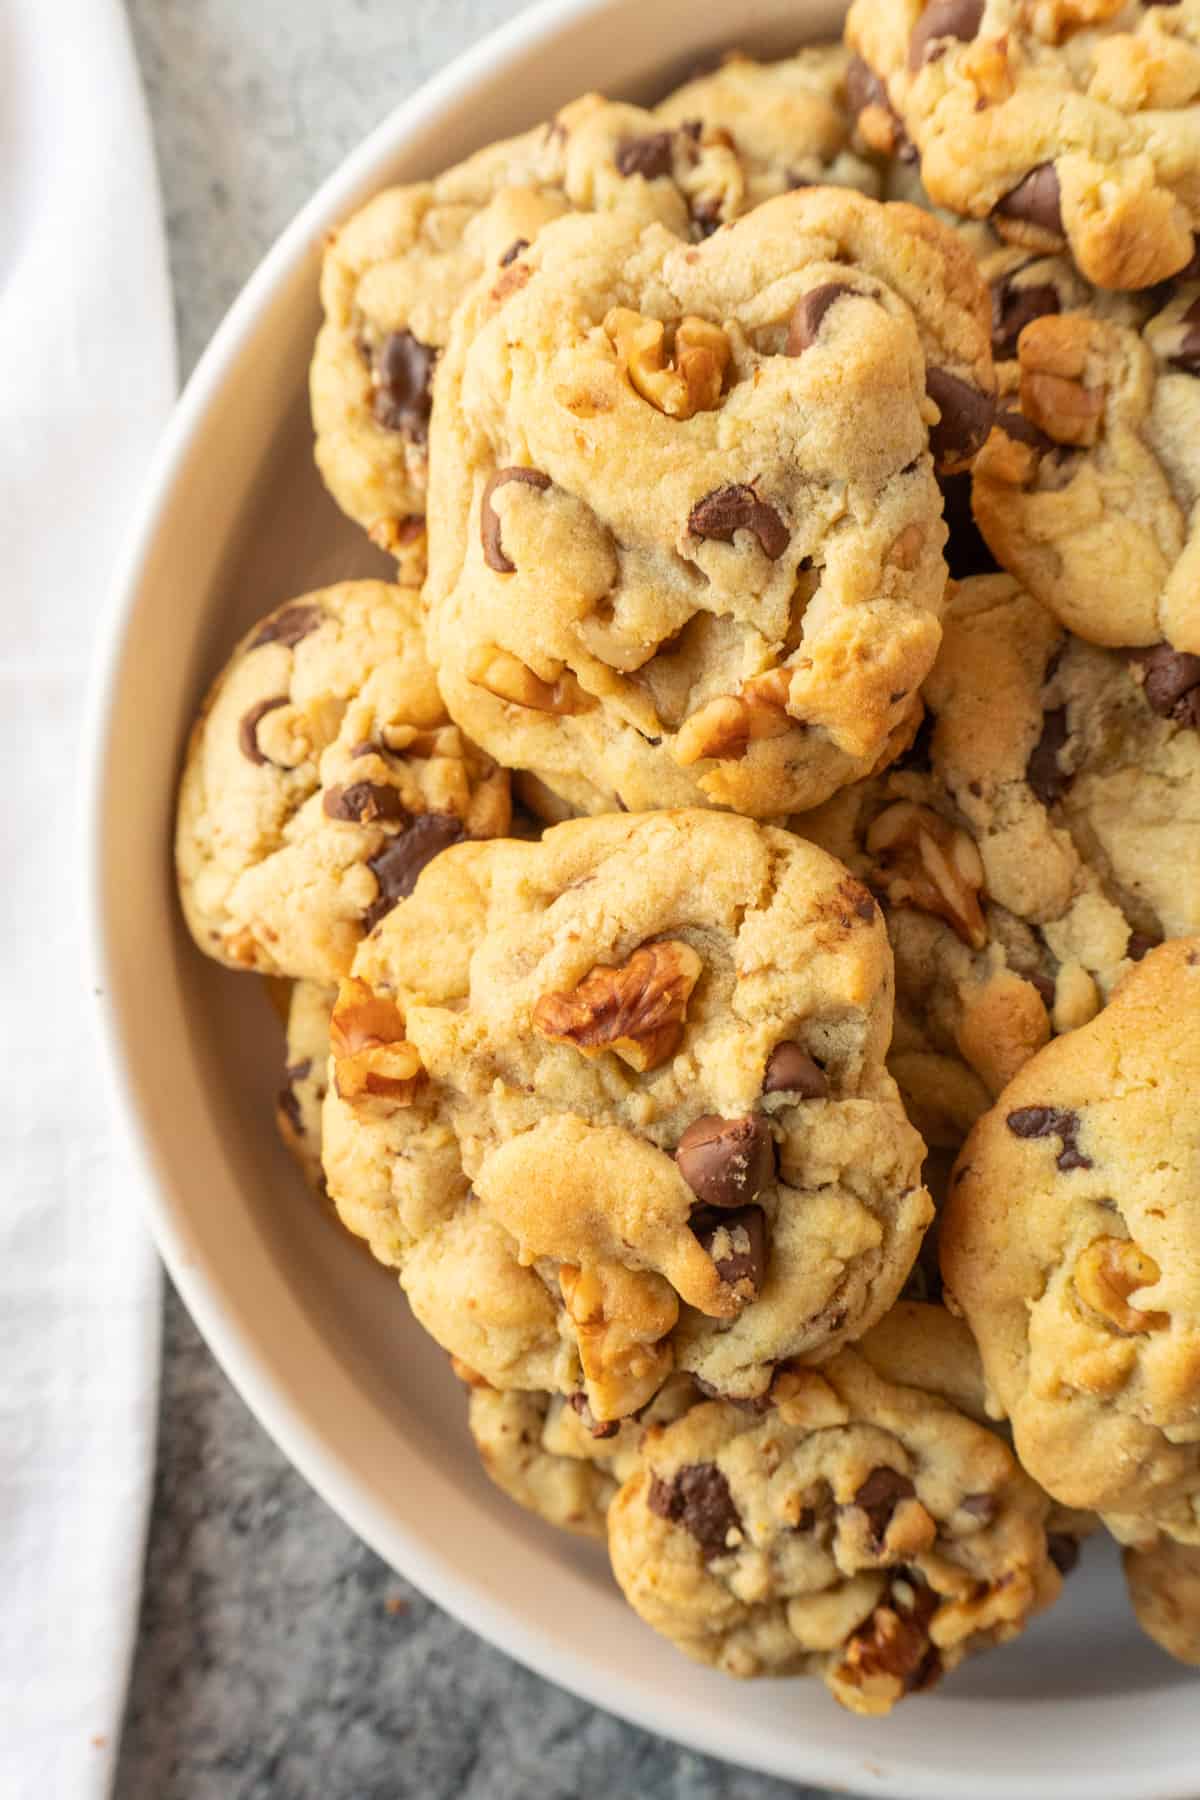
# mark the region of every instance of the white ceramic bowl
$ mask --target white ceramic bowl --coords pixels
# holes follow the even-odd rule
[[[395,1284],[311,1204],[276,1141],[269,1110],[280,1064],[279,1032],[258,983],[206,963],[186,940],[173,894],[170,853],[175,784],[184,737],[204,688],[242,629],[269,606],[334,578],[382,570],[382,562],[326,498],[312,469],[304,378],[317,319],[316,278],[321,234],[382,183],[425,175],[498,136],[525,127],[586,87],[643,98],[718,44],[777,50],[835,34],[842,7],[831,0],[547,0],[484,42],[396,112],[346,163],[286,232],[234,305],[183,397],[153,469],[114,598],[95,688],[90,737],[89,853],[97,986],[116,1079],[161,1251],[202,1332],[258,1417],[313,1485],[370,1545],[459,1618],[517,1658],[600,1705],[695,1748],[788,1777],[876,1794],[982,1800],[1186,1800],[1200,1789],[1200,1709],[1195,1681],[1139,1636],[1125,1608],[1114,1555],[1093,1545],[1063,1604],[1015,1646],[977,1662],[885,1722],[853,1719],[812,1682],[737,1684],[687,1662],[654,1637],[622,1603],[599,1551],[543,1529],[489,1487],[468,1444],[461,1397],[444,1359],[409,1318]]]

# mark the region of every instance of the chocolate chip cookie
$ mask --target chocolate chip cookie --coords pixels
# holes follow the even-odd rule
[[[1195,656],[1200,647],[1200,280],[1185,280],[1156,293],[1157,309],[1141,328],[1112,316],[1110,308],[1044,313],[1027,319],[1013,343],[1014,366],[1003,375],[1004,398],[993,431],[974,468],[974,515],[996,558],[1079,635],[1099,644],[1150,648],[1161,642]],[[1031,306],[1028,288],[1013,287],[1007,337]]]
[[[324,1110],[325,1175],[343,1222],[397,1271],[417,1318],[443,1346],[493,1386],[580,1395],[601,1425],[638,1411],[678,1368],[739,1399],[761,1396],[779,1359],[828,1356],[879,1318],[901,1288],[932,1212],[919,1176],[923,1145],[905,1118],[883,1060],[891,1028],[891,958],[880,913],[867,891],[821,850],[788,834],[720,813],[687,811],[569,821],[534,842],[465,843],[439,857],[361,949],[332,1016],[334,1082]]]
[[[865,141],[879,152],[919,159],[922,179],[933,201],[967,217],[988,218],[1005,239],[1040,252],[1067,249],[1085,278],[1106,289],[1143,289],[1177,274],[1192,258],[1200,220],[1200,3],[1142,4],[1137,0],[1039,0],[1034,6],[1011,0],[855,0],[848,15],[845,39],[858,58],[850,77],[851,100]]]
[[[980,1346],[993,1405],[1010,1418],[1020,1459],[1035,1479],[1066,1505],[1097,1509],[1125,1542],[1149,1542],[1158,1529],[1182,1542],[1200,1545],[1200,1325],[1197,1318],[1199,1243],[1194,1204],[1200,1180],[1200,1136],[1193,1099],[1200,1073],[1200,1036],[1195,1027],[1200,991],[1200,939],[1191,937],[1156,948],[1124,978],[1106,1009],[1089,1024],[1045,1047],[1021,1072],[971,1133],[960,1156],[941,1223],[941,1259],[947,1294],[965,1315]]]
[[[1058,1594],[1061,1582],[1047,1545],[1048,1503],[1002,1441],[932,1389],[909,1385],[927,1351],[937,1371],[953,1359],[954,1323],[947,1320],[951,1342],[942,1350],[929,1343],[905,1359],[903,1379],[889,1369],[886,1345],[867,1355],[870,1338],[815,1370],[780,1370],[764,1408],[756,1413],[721,1401],[697,1405],[676,1423],[644,1433],[633,1472],[608,1508],[609,1548],[615,1575],[638,1614],[690,1656],[738,1676],[806,1674],[820,1677],[842,1704],[859,1713],[884,1714],[906,1695],[928,1689],[970,1653],[1010,1639]],[[940,1308],[916,1308],[905,1323],[919,1338],[940,1336]]]
[[[846,188],[782,194],[695,247],[627,217],[570,217],[547,226],[523,260],[525,281],[502,299],[483,286],[460,309],[436,379],[428,643],[452,717],[506,765],[528,769],[582,812],[709,802],[761,817],[809,807],[894,752],[914,723],[915,691],[935,657],[944,585],[942,509],[933,470],[968,462],[990,425],[992,406],[986,294],[971,258],[955,235],[912,207],[884,207]]]
[[[276,1101],[276,1121],[281,1138],[313,1188],[323,1194],[325,1187],[321,1158],[321,1116],[326,1091],[329,1048],[329,1021],[337,991],[315,981],[298,981],[293,984],[287,1016],[284,1076]]]
[[[410,589],[368,581],[343,583],[290,602],[271,613],[247,634],[208,695],[190,742],[180,791],[175,856],[184,913],[199,948],[232,967],[331,984],[348,971],[358,942],[411,888],[428,858],[465,836],[486,836],[507,831],[510,816],[508,775],[466,740],[448,718],[423,649],[418,596]]]

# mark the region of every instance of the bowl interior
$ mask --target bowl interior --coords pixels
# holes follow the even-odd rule
[[[154,1227],[179,1286],[225,1366],[284,1449],[362,1536],[458,1615],[528,1663],[616,1711],[711,1752],[775,1772],[884,1794],[1184,1796],[1200,1754],[1194,1683],[1134,1629],[1112,1550],[1094,1543],[1061,1606],[1014,1647],[970,1665],[939,1691],[880,1723],[850,1720],[812,1683],[736,1685],[688,1663],[653,1638],[617,1596],[600,1549],[553,1533],[514,1508],[486,1483],[467,1438],[462,1397],[443,1356],[411,1321],[395,1283],[313,1200],[277,1142],[270,1114],[282,1064],[281,1029],[260,983],[207,964],[186,939],[174,899],[170,855],[174,791],[185,735],[206,686],[242,630],[273,604],[338,577],[388,573],[388,564],[328,500],[313,468],[304,376],[317,320],[315,282],[321,232],[383,181],[424,175],[498,135],[524,127],[587,86],[651,99],[718,45],[777,51],[836,32],[840,6],[784,0],[696,8],[685,0],[581,0],[534,8],[381,129],[300,217],[244,294],[190,387],[160,459],[123,580],[94,718],[92,822],[101,986],[118,1079],[148,1177]]]

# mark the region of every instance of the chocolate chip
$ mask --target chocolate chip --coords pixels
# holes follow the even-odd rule
[[[499,267],[509,267],[523,251],[529,247],[529,240],[519,236],[506,250],[500,258]]]
[[[1026,325],[1038,318],[1060,313],[1061,303],[1057,289],[1050,283],[1038,283],[1017,287],[1010,278],[996,282],[991,289],[992,326],[991,331],[993,357],[997,360],[1010,360],[1016,356],[1019,336]]]
[[[1074,1570],[1080,1558],[1080,1546],[1077,1539],[1065,1533],[1052,1532],[1047,1534],[1046,1544],[1049,1558],[1064,1579]]]
[[[1060,184],[1053,164],[1048,162],[1037,166],[997,202],[994,212],[1003,216],[1031,223],[1051,233],[1062,235]]]
[[[381,820],[394,822],[404,819],[407,814],[399,793],[394,787],[363,781],[343,786],[334,786],[325,791],[322,811],[332,820],[365,824]]]
[[[597,1422],[592,1413],[586,1395],[582,1392],[577,1392],[568,1396],[568,1403],[579,1416],[594,1440],[603,1440],[615,1436],[619,1429],[619,1421],[615,1420]]]
[[[978,32],[984,9],[984,0],[933,0],[920,17],[910,39],[908,58],[909,69],[915,73],[935,54],[931,48],[937,40],[949,38],[965,42],[973,40]]]
[[[1064,1172],[1093,1167],[1092,1159],[1081,1152],[1076,1138],[1081,1124],[1078,1115],[1074,1111],[1041,1106],[1033,1106],[1014,1110],[1007,1115],[1006,1123],[1013,1134],[1023,1139],[1032,1139],[1057,1136],[1061,1141],[1060,1153],[1056,1159],[1057,1167]]]
[[[1163,643],[1144,650],[1129,652],[1129,660],[1142,670],[1144,696],[1151,710],[1157,715],[1193,729],[1200,729],[1200,656],[1174,650],[1169,644]]]
[[[1150,950],[1157,947],[1162,941],[1161,937],[1138,931],[1132,931],[1129,937],[1126,948],[1126,955],[1131,961],[1140,962]]]
[[[257,765],[265,765],[271,760],[262,753],[257,741],[257,726],[262,717],[274,710],[289,704],[289,696],[275,696],[258,703],[247,711],[239,722],[238,731],[239,748],[246,758]]]
[[[741,1531],[741,1521],[724,1475],[713,1463],[699,1463],[681,1467],[669,1484],[652,1475],[647,1504],[650,1510],[659,1516],[683,1527],[697,1541],[706,1562],[727,1551],[729,1533]]]
[[[279,1110],[286,1118],[293,1131],[300,1135],[302,1131],[302,1117],[298,1098],[292,1087],[288,1085],[279,1090],[277,1096],[277,1105]]]
[[[1047,1010],[1051,1010],[1054,1004],[1056,993],[1056,981],[1048,975],[1036,972],[1024,977],[1038,994]]]
[[[622,177],[640,175],[649,180],[672,173],[673,158],[673,133],[668,130],[624,139],[618,144],[615,155],[615,166]]]
[[[373,415],[379,424],[390,431],[405,431],[414,441],[423,442],[427,439],[432,400],[431,384],[438,351],[422,342],[407,330],[389,333],[381,342],[374,359],[376,385],[373,403]]]
[[[860,56],[853,54],[847,67],[845,82],[847,105],[852,114],[856,117],[869,107],[877,107],[888,115],[892,123],[894,136],[893,153],[902,163],[916,161],[917,152],[908,138],[898,114],[892,106],[883,82]]]
[[[780,515],[757,495],[751,486],[730,484],[712,491],[693,507],[688,520],[689,530],[698,537],[732,543],[736,529],[745,529],[753,532],[765,554],[774,562],[783,554],[789,544],[789,532]]]
[[[882,1545],[897,1505],[901,1500],[915,1495],[915,1486],[908,1477],[885,1466],[881,1466],[872,1471],[854,1495],[853,1505],[867,1515],[873,1539],[877,1545]]]
[[[1073,777],[1060,768],[1058,757],[1067,740],[1067,717],[1065,708],[1054,708],[1044,714],[1042,733],[1029,758],[1026,767],[1026,779],[1038,800],[1048,808],[1058,802],[1071,784]]]
[[[1053,440],[1015,409],[1005,408],[997,411],[993,422],[1005,435],[1034,449],[1041,455],[1054,449]]]
[[[960,1503],[961,1509],[986,1526],[993,1522],[999,1512],[999,1503],[996,1495],[984,1492],[966,1496]]]
[[[795,1041],[783,1041],[775,1046],[767,1060],[762,1087],[763,1095],[781,1092],[795,1093],[804,1098],[826,1098],[829,1093],[829,1082],[823,1068]]]
[[[791,357],[798,357],[816,341],[824,317],[832,305],[842,296],[857,292],[848,283],[828,282],[809,290],[796,303],[791,314],[786,342],[785,354]]]
[[[684,1179],[702,1203],[721,1208],[740,1208],[754,1201],[775,1178],[774,1142],[764,1116],[753,1114],[727,1120],[717,1115],[702,1115],[682,1134],[676,1153],[676,1162]]]
[[[721,1281],[732,1289],[746,1283],[752,1298],[761,1292],[765,1274],[767,1249],[766,1216],[761,1206],[749,1205],[731,1210],[702,1208],[695,1211],[690,1220],[690,1227],[702,1247],[712,1259]]]
[[[1169,359],[1171,366],[1183,372],[1193,375],[1200,375],[1200,297],[1198,297],[1183,314],[1180,322],[1185,328],[1181,341]]]
[[[283,608],[266,620],[248,646],[251,650],[267,643],[277,642],[288,648],[293,648],[305,637],[317,629],[324,617],[323,611],[318,605],[298,603]]]
[[[943,369],[929,368],[926,377],[926,392],[937,406],[941,415],[939,422],[930,432],[930,447],[936,464],[942,467],[969,461],[984,443],[991,429],[995,413],[995,398],[984,394],[967,382]]]
[[[510,482],[518,482],[540,491],[548,489],[551,484],[549,476],[536,468],[512,466],[494,471],[484,489],[480,506],[480,530],[484,558],[489,567],[499,572],[508,573],[514,572],[515,566],[504,552],[501,537],[501,521],[491,505],[491,497],[498,488]]]
[[[418,815],[404,831],[391,837],[375,855],[367,859],[367,865],[375,875],[380,892],[363,917],[364,930],[369,932],[402,899],[411,894],[422,871],[437,854],[463,839],[466,834],[460,821],[452,815],[437,813]]]

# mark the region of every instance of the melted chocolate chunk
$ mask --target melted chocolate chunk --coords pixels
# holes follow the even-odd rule
[[[1006,1123],[1013,1134],[1023,1139],[1058,1137],[1062,1146],[1056,1160],[1057,1167],[1064,1172],[1093,1167],[1092,1159],[1079,1150],[1077,1138],[1080,1127],[1079,1115],[1074,1111],[1042,1106],[1033,1106],[1014,1110],[1007,1115]]]
[[[382,820],[396,822],[405,819],[407,813],[398,791],[390,786],[362,781],[343,786],[334,786],[325,791],[323,802],[323,810],[326,816],[335,821],[367,824]]]
[[[427,440],[432,401],[432,379],[438,352],[434,348],[423,343],[407,330],[387,334],[379,346],[374,359],[376,385],[373,402],[373,414],[377,422],[387,430],[406,433],[416,442]]]
[[[1148,649],[1129,652],[1129,660],[1142,670],[1144,693],[1147,703],[1155,714],[1191,729],[1200,729],[1200,656],[1175,650],[1164,642]]]
[[[510,573],[515,571],[515,565],[504,552],[501,535],[501,521],[491,504],[492,496],[498,488],[510,482],[517,482],[543,492],[551,486],[550,477],[539,470],[529,467],[512,466],[495,471],[484,488],[480,508],[480,531],[484,558],[489,567],[499,572]]]
[[[867,1515],[873,1539],[878,1546],[883,1544],[895,1510],[901,1500],[915,1495],[915,1486],[908,1477],[884,1465],[873,1470],[856,1492],[852,1504]]]
[[[1019,338],[1024,327],[1039,317],[1057,314],[1061,311],[1061,302],[1056,288],[1051,283],[1037,283],[1018,287],[1011,276],[995,283],[991,290],[992,325],[991,332],[993,357],[998,361],[1016,358]]]
[[[616,1435],[619,1429],[619,1421],[615,1420],[597,1422],[592,1413],[586,1395],[582,1392],[577,1392],[570,1395],[567,1402],[580,1417],[593,1439],[598,1440],[608,1439]]]
[[[721,1281],[733,1289],[744,1283],[755,1298],[761,1291],[766,1271],[767,1253],[766,1216],[761,1206],[749,1205],[735,1209],[697,1208],[689,1221],[691,1229],[704,1250],[712,1258]]]
[[[247,711],[239,722],[238,731],[239,748],[244,756],[253,763],[260,765],[268,764],[271,760],[260,749],[257,739],[257,728],[260,721],[267,713],[289,704],[289,696],[283,695],[272,697],[258,703]]]
[[[717,1115],[703,1115],[684,1132],[676,1152],[677,1167],[701,1203],[718,1208],[740,1208],[752,1203],[775,1178],[775,1146],[765,1117],[753,1114],[727,1120]]]
[[[523,251],[529,247],[529,240],[519,237],[506,249],[500,259],[500,267],[509,267]]]
[[[1067,740],[1067,717],[1065,707],[1048,710],[1044,715],[1042,733],[1028,760],[1026,768],[1026,780],[1040,802],[1047,807],[1056,804],[1070,787],[1073,777],[1060,768],[1058,757]]]
[[[1048,162],[1037,166],[996,203],[994,212],[1002,216],[1030,223],[1056,235],[1062,235],[1060,184],[1053,164]]]
[[[1180,323],[1185,327],[1181,341],[1169,359],[1171,366],[1183,372],[1193,375],[1200,375],[1200,296],[1183,313]]]
[[[1138,931],[1132,931],[1129,937],[1126,948],[1126,955],[1131,961],[1140,962],[1150,950],[1158,946],[1163,941],[1161,937]]]
[[[1055,447],[1052,439],[1018,411],[1011,408],[1005,408],[997,411],[994,421],[995,426],[1011,439],[1023,443],[1042,454],[1052,451]]]
[[[780,515],[756,494],[751,486],[730,484],[712,491],[693,507],[688,520],[688,529],[697,537],[732,543],[736,530],[747,529],[756,536],[764,553],[772,560],[777,560],[788,547],[789,532]]]
[[[706,1562],[726,1552],[729,1533],[741,1531],[741,1521],[724,1475],[713,1463],[702,1463],[682,1466],[669,1484],[652,1475],[647,1501],[650,1511],[688,1531],[698,1544]]]
[[[902,162],[913,162],[917,160],[917,151],[908,138],[900,117],[892,106],[883,82],[858,54],[852,56],[847,67],[845,83],[847,104],[852,114],[856,117],[869,107],[876,107],[886,112],[892,123],[894,137],[893,154]]]
[[[293,648],[305,637],[317,629],[324,617],[323,610],[318,605],[298,603],[283,608],[266,619],[248,646],[250,650],[269,643],[277,642],[288,648]]]
[[[627,178],[637,174],[649,180],[671,174],[673,159],[673,132],[664,130],[659,132],[624,139],[618,144],[615,155],[615,164],[619,174]]]
[[[949,38],[965,42],[973,41],[978,32],[984,9],[984,0],[934,0],[922,14],[910,38],[908,60],[910,71],[917,72],[927,60],[933,60],[939,53],[934,47],[938,40]]]
[[[461,821],[452,815],[437,813],[416,816],[406,830],[391,837],[375,855],[367,859],[367,865],[375,875],[380,892],[363,917],[364,930],[370,932],[400,900],[411,894],[421,872],[437,854],[463,839],[466,835]]]
[[[781,1092],[793,1093],[803,1098],[826,1098],[830,1090],[829,1081],[823,1069],[797,1042],[783,1041],[775,1046],[767,1060],[761,1092],[765,1095]]]
[[[939,409],[941,417],[930,433],[930,447],[936,464],[945,467],[970,461],[985,441],[991,429],[997,405],[993,396],[984,394],[967,382],[943,369],[928,368],[926,378],[926,392]]]
[[[816,341],[825,315],[839,298],[857,292],[850,284],[839,282],[827,282],[808,291],[796,302],[790,318],[784,354],[793,357],[799,356]]]

